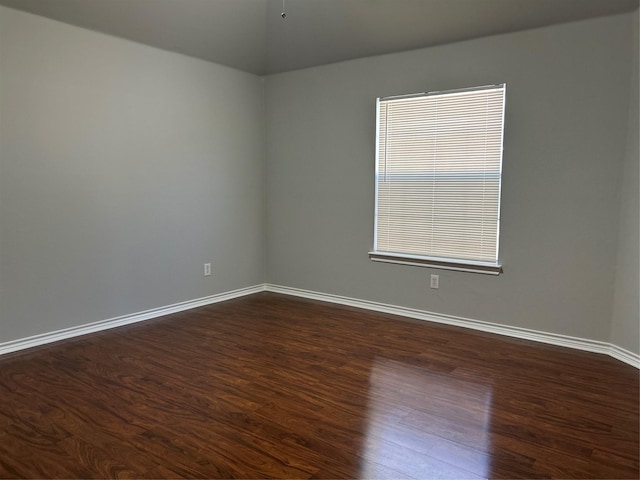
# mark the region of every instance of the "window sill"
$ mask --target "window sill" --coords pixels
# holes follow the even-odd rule
[[[414,255],[371,251],[373,252],[369,252],[369,257],[372,261],[405,265],[425,267],[439,269],[494,275],[498,275],[503,272],[501,264],[497,263],[471,261],[420,256]]]

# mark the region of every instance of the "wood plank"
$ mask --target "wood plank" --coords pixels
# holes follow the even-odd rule
[[[639,478],[639,371],[609,357],[347,307],[269,293],[262,293],[0,357],[0,477],[82,478]]]

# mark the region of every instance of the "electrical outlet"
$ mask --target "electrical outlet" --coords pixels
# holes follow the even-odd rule
[[[430,288],[434,289],[438,289],[439,287],[439,275],[434,275],[433,273],[430,277]]]
[[[204,266],[204,276],[210,276],[211,274],[211,263],[205,263]]]

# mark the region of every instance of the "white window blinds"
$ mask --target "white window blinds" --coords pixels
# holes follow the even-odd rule
[[[445,263],[474,263],[498,267],[498,258],[505,84],[464,90],[377,99],[376,208],[373,260],[400,257],[413,260],[430,259]]]

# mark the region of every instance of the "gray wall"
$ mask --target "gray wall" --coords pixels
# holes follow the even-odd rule
[[[639,275],[640,269],[639,248],[640,190],[639,113],[639,64],[640,50],[638,29],[640,10],[633,15],[634,40],[631,61],[632,66],[631,93],[629,104],[629,116],[627,150],[620,181],[620,189],[621,203],[619,237],[611,341],[615,344],[636,353],[640,353]]]
[[[303,70],[267,77],[267,280],[272,283],[602,341],[610,341],[620,202],[618,192],[627,138],[632,26],[632,15],[621,15]],[[373,242],[375,97],[507,82],[507,95],[501,245],[504,274],[499,277],[370,262],[367,253]],[[428,289],[428,274],[440,273],[440,290]]]
[[[264,86],[261,78],[217,65],[166,52],[0,7],[0,343],[15,339],[176,303],[264,282],[263,196],[264,134]],[[213,276],[203,278],[202,263],[213,262]]]
[[[270,76],[265,80],[251,75],[0,7],[0,343],[270,281],[277,284],[616,343],[638,354],[638,13],[587,21]],[[366,255],[372,244],[375,98],[384,95],[497,83],[508,83],[501,255],[506,273],[498,277],[371,263]],[[441,289],[428,289],[428,273],[441,274]],[[202,263],[213,262],[213,276],[202,277]]]

